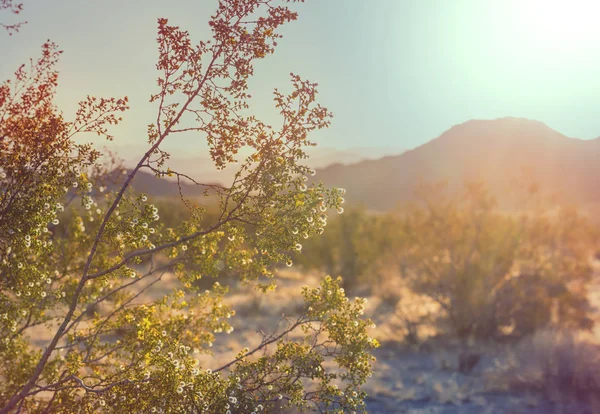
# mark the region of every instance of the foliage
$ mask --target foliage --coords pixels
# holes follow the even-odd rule
[[[332,115],[316,102],[316,85],[292,74],[292,91],[287,95],[275,89],[274,102],[283,119],[280,131],[249,115],[248,79],[253,73],[253,62],[275,52],[280,26],[298,17],[282,0],[222,0],[209,22],[214,39],[193,44],[188,33],[162,19],[158,19],[158,89],[151,97],[157,108],[156,122],[148,126],[148,150],[117,187],[105,184],[113,172],[102,164],[101,154],[89,145],[76,145],[74,135],[91,132],[113,140],[108,128],[120,121],[118,114],[128,108],[128,98],[88,98],[81,103],[73,121],[66,121],[52,102],[57,84],[56,63],[61,52],[50,42],[42,47],[42,58],[16,70],[14,79],[0,85],[0,373],[0,412],[130,412],[229,412],[272,411],[286,406],[322,410],[364,410],[362,385],[370,375],[370,352],[378,343],[365,333],[370,321],[362,317],[363,300],[348,301],[337,279],[326,278],[319,289],[305,290],[306,313],[283,330],[267,335],[258,348],[241,350],[236,360],[222,367],[199,367],[193,355],[210,353],[211,344],[233,328],[227,321],[235,311],[222,303],[228,289],[217,281],[205,290],[196,283],[200,278],[218,277],[225,269],[264,290],[275,288],[274,269],[281,261],[291,265],[291,255],[302,249],[301,241],[323,231],[322,214],[329,209],[341,209],[341,190],[306,184],[311,170],[303,164],[310,131],[328,126]],[[139,170],[189,179],[164,165],[169,155],[160,146],[173,135],[190,132],[206,137],[213,163],[220,169],[240,161],[234,181],[228,186],[206,185],[219,200],[219,212],[208,214],[204,205],[183,199],[189,211],[188,217],[171,217],[167,226],[158,207],[129,187]],[[180,284],[156,301],[142,301],[148,288],[162,284],[166,274],[175,274]],[[44,326],[52,335],[41,347],[33,342],[35,331]],[[299,329],[305,336],[299,340],[289,336]],[[240,158],[241,147],[249,156]],[[265,354],[269,344],[277,347]]]
[[[552,323],[571,328],[591,328],[591,322],[588,317],[587,286],[591,276],[590,258],[594,247],[595,237],[587,221],[574,210],[566,207],[559,207],[557,211],[537,210],[521,214],[504,214],[499,211],[493,198],[482,183],[465,184],[465,191],[456,197],[445,196],[442,185],[421,188],[422,203],[413,206],[401,219],[406,236],[406,247],[398,257],[404,275],[411,283],[413,289],[436,300],[446,313],[453,332],[460,337],[491,337],[500,335],[504,328],[512,328],[512,334],[519,336],[529,334]]]
[[[23,3],[15,3],[14,0],[0,0],[0,11],[6,10],[15,15],[18,15],[23,9]],[[4,28],[9,35],[11,35],[19,30],[23,24],[27,22],[18,22],[11,24],[0,23],[0,27]]]
[[[363,288],[373,277],[381,260],[393,250],[399,236],[395,224],[391,216],[385,215],[373,215],[368,213],[362,208],[353,207],[349,209],[342,215],[331,220],[327,232],[307,242],[303,250],[303,254],[296,259],[305,269],[318,269],[323,270],[327,273],[342,276],[345,288],[350,290]]]
[[[517,196],[525,212],[502,212],[484,183],[466,183],[462,192],[450,196],[444,183],[422,185],[417,190],[417,201],[391,213],[375,215],[359,209],[350,209],[348,213],[331,221],[327,233],[308,242],[300,261],[305,267],[324,270],[329,273],[343,276],[347,287],[366,289],[381,297],[403,322],[400,327],[415,339],[419,323],[432,320],[432,309],[439,308],[452,334],[461,338],[501,336],[508,332],[517,337],[527,335],[552,324],[575,329],[592,327],[586,290],[591,276],[590,258],[593,254],[597,237],[590,224],[575,209],[554,202],[548,203],[536,185],[528,186],[524,179],[525,193]],[[410,305],[417,303],[420,310],[410,309]],[[439,306],[432,306],[432,300]]]

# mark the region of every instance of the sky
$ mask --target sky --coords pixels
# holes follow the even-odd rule
[[[408,149],[418,146],[438,136],[452,126],[473,119],[490,119],[513,116],[538,120],[568,136],[587,139],[600,137],[600,27],[597,23],[600,7],[594,0],[307,0],[304,4],[293,5],[301,16],[282,30],[284,37],[275,53],[256,65],[256,77],[252,80],[253,110],[268,121],[277,119],[271,107],[271,90],[276,87],[283,89],[288,85],[290,71],[319,83],[319,101],[334,113],[333,126],[312,136],[320,146],[337,148],[374,147]],[[75,111],[76,103],[87,95],[106,96],[129,96],[132,108],[117,131],[116,143],[124,148],[145,144],[145,128],[155,117],[155,106],[148,103],[149,94],[156,90],[156,18],[163,17],[189,31],[194,40],[206,39],[209,34],[207,22],[216,5],[216,0],[87,0],[23,0],[24,8],[21,18],[29,22],[14,36],[0,35],[0,79],[6,79],[20,63],[38,55],[40,46],[47,38],[55,41],[64,52],[60,65],[60,85],[56,103],[68,115]],[[188,153],[199,146],[198,137],[184,136],[169,144],[173,150]],[[0,21],[11,22],[10,16],[0,14]]]

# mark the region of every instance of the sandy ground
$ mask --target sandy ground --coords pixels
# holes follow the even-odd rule
[[[550,398],[531,392],[501,391],[490,386],[489,376],[498,360],[503,356],[504,348],[498,347],[486,349],[481,360],[469,374],[461,374],[456,368],[459,353],[463,347],[458,345],[430,346],[419,349],[406,347],[398,333],[392,316],[385,313],[378,298],[369,298],[366,315],[373,317],[378,327],[371,332],[384,345],[375,352],[377,360],[374,366],[375,373],[365,388],[368,393],[367,406],[370,413],[448,414],[453,413],[481,414],[571,413],[575,414],[600,413],[600,407],[589,407],[584,404],[552,402]],[[230,320],[235,329],[231,334],[218,333],[213,349],[214,355],[201,356],[202,365],[208,368],[218,368],[231,360],[244,347],[252,348],[261,342],[261,332],[271,332],[282,315],[292,316],[302,307],[301,286],[318,286],[318,277],[290,271],[280,273],[280,282],[276,291],[263,295],[248,287],[236,288],[226,300],[238,313]],[[595,304],[600,303],[600,283],[597,283],[592,299]],[[44,343],[49,331],[34,333],[40,345]],[[148,292],[144,300],[160,296],[164,289]],[[176,282],[167,278],[167,284],[172,286]]]
[[[384,344],[375,353],[377,360],[374,367],[375,372],[365,388],[369,394],[367,406],[370,413],[448,414],[452,413],[483,414],[534,414],[556,413],[591,414],[600,413],[600,406],[594,407],[582,403],[566,402],[534,392],[503,391],[491,381],[498,365],[503,361],[510,347],[491,344],[482,349],[483,356],[471,373],[463,374],[456,369],[459,353],[464,349],[461,345],[427,346],[418,349],[407,347],[395,330],[393,318],[381,312],[381,301],[376,298],[369,298],[366,314],[373,316],[378,327],[371,333]],[[220,360],[225,360],[244,346],[249,347],[260,342],[260,335],[257,331],[267,331],[274,325],[282,313],[289,314],[301,304],[299,293],[302,285],[318,285],[317,277],[285,271],[281,276],[283,280],[276,291],[259,300],[251,290],[235,294],[227,300],[245,317],[236,319],[234,332],[214,345]],[[593,291],[600,292],[600,283]]]

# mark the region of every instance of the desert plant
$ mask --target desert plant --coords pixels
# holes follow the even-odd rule
[[[522,336],[554,323],[563,327],[590,328],[591,322],[588,316],[587,287],[591,274],[589,260],[595,244],[594,237],[586,220],[573,209],[559,207],[557,211],[535,211],[519,215],[502,213],[483,183],[467,183],[464,193],[456,197],[445,196],[443,185],[427,186],[421,189],[421,201],[399,216],[399,225],[406,236],[406,245],[397,252],[400,269],[413,290],[437,301],[447,316],[451,332],[461,338],[476,337],[493,337],[501,334],[503,327],[513,326],[513,334]]]
[[[344,286],[349,291],[375,287],[371,282],[376,276],[379,264],[384,257],[391,252],[396,243],[395,239],[400,236],[391,216],[369,214],[364,208],[358,207],[348,208],[343,215],[332,218],[329,222],[327,232],[308,241],[305,245],[302,256],[298,258],[298,263],[306,269],[317,269],[322,270],[329,274],[343,276]]]
[[[320,288],[304,289],[305,311],[281,330],[265,336],[258,348],[241,350],[234,360],[222,366],[199,366],[196,354],[210,353],[210,345],[232,327],[226,320],[235,313],[221,301],[228,290],[217,281],[204,291],[195,282],[201,277],[218,276],[225,267],[264,291],[274,287],[274,266],[284,261],[291,265],[290,255],[301,248],[301,241],[322,231],[319,210],[341,209],[341,191],[305,183],[311,170],[302,163],[310,131],[328,126],[331,113],[316,103],[316,85],[293,75],[291,93],[274,92],[275,105],[284,120],[282,130],[275,130],[249,114],[248,82],[255,61],[275,51],[280,26],[298,17],[283,0],[221,0],[209,21],[213,39],[194,44],[188,33],[162,18],[158,20],[158,90],[149,98],[157,107],[156,121],[148,126],[148,149],[118,187],[104,186],[100,153],[89,145],[76,145],[74,135],[91,132],[112,139],[108,127],[121,121],[118,114],[128,108],[128,99],[86,99],[80,103],[74,122],[68,122],[52,103],[57,84],[56,66],[60,52],[52,42],[44,44],[41,58],[17,69],[14,80],[0,85],[0,386],[0,412],[247,412],[295,407],[335,411],[364,410],[362,386],[371,372],[371,351],[378,343],[366,334],[370,321],[362,316],[364,300],[348,301],[338,279],[324,278]],[[166,228],[161,222],[159,208],[129,186],[139,170],[188,179],[165,165],[168,155],[160,146],[173,135],[190,131],[205,136],[216,168],[231,167],[243,146],[248,154],[230,186],[211,185],[212,195],[220,198],[219,212],[210,219],[201,203],[188,203],[189,217]],[[175,275],[179,283],[160,298],[143,304],[137,299],[150,287],[161,284],[166,274]],[[42,349],[33,342],[32,330],[45,325],[52,335]],[[305,333],[303,340],[290,339],[297,329]]]

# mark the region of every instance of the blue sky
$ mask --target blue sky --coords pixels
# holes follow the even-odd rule
[[[321,146],[343,148],[369,146],[412,148],[434,138],[453,125],[472,119],[486,119],[513,116],[536,119],[569,136],[587,139],[600,136],[600,26],[595,21],[600,9],[593,1],[513,0],[307,0],[305,4],[295,5],[301,17],[283,30],[284,37],[276,53],[257,65],[257,76],[251,83],[255,97],[254,108],[258,116],[276,120],[270,108],[270,91],[275,87],[285,88],[291,71],[320,84],[320,102],[335,114],[332,127],[313,136]],[[156,17],[165,17],[189,31],[196,41],[207,37],[207,18],[216,5],[216,0],[114,0],[92,1],[68,0],[23,0],[25,9],[21,17],[29,22],[17,35],[0,37],[0,78],[4,79],[25,59],[37,56],[40,45],[48,38],[58,43],[65,52],[60,65],[61,76],[57,104],[68,114],[74,110],[76,102],[88,94],[102,96],[130,96],[132,108],[117,136],[118,145],[144,144],[146,126],[154,117],[154,107],[146,101],[155,87]],[[172,148],[187,149],[195,145],[194,137],[186,137],[170,144]]]

